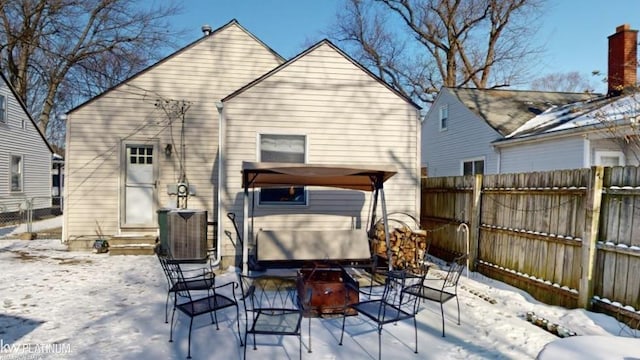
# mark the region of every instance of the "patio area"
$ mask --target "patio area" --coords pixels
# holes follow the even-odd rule
[[[169,343],[169,324],[164,324],[164,305],[167,284],[156,256],[111,256],[104,254],[68,252],[58,240],[37,240],[29,241],[0,239],[0,263],[4,264],[0,277],[0,341],[0,359],[18,359],[28,350],[45,359],[91,358],[96,359],[184,359],[187,351],[188,317],[177,315],[173,343]],[[394,359],[516,359],[535,358],[544,346],[558,337],[526,321],[526,312],[533,312],[582,335],[606,335],[639,336],[611,317],[581,310],[570,310],[541,304],[522,292],[477,274],[461,278],[459,293],[462,317],[462,326],[455,325],[455,303],[446,304],[447,336],[441,337],[439,304],[423,302],[418,317],[419,354],[413,354],[413,323],[403,322],[384,328],[382,339],[385,354],[393,354]],[[338,346],[341,318],[312,320],[313,352],[308,354],[303,346],[303,359],[377,359],[377,336],[375,326],[361,317],[349,317],[343,346]],[[235,311],[221,311],[218,315],[221,329],[217,332],[206,315],[195,320],[192,336],[192,355],[194,359],[240,359],[242,355],[235,326]],[[295,337],[263,337],[258,337],[258,351],[248,350],[248,358],[263,359],[297,359],[298,343]],[[216,280],[223,282],[238,279],[234,268],[221,271]],[[303,343],[308,344],[308,333],[306,327],[303,331]]]

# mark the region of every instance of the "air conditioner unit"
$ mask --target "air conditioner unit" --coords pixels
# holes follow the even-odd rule
[[[169,211],[167,215],[167,241],[170,252],[174,259],[179,260],[207,261],[207,211],[203,210],[178,209]]]

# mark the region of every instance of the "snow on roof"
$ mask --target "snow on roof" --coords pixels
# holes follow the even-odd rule
[[[505,138],[523,138],[544,133],[548,133],[590,126],[603,125],[607,123],[612,123],[625,120],[637,123],[640,112],[640,95],[635,94],[622,97],[612,98],[607,98],[603,97],[592,100],[578,102],[561,106],[554,107],[534,117],[506,136]]]

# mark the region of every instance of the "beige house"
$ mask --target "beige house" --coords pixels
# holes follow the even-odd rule
[[[419,215],[419,108],[369,72],[328,41],[321,42],[287,62],[238,24],[232,21],[112,89],[69,112],[67,147],[66,207],[63,238],[74,248],[87,247],[99,230],[106,237],[156,235],[158,231],[157,209],[168,207],[183,207],[206,210],[218,243],[217,259],[230,264],[236,262],[241,250],[227,213],[234,212],[242,223],[241,161],[262,161],[378,165],[393,165],[399,172],[385,185],[388,211],[399,211]],[[370,201],[364,192],[307,188],[254,190],[254,227],[280,229],[303,227],[313,229],[365,227]],[[189,184],[185,203],[178,202],[176,184]]]

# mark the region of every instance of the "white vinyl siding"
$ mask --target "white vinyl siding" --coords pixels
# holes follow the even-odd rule
[[[6,121],[0,123],[0,179],[0,208],[6,211],[19,211],[19,205],[25,200],[33,201],[33,209],[43,209],[51,206],[51,152],[47,144],[14,94],[1,77],[0,80],[0,95],[4,98]],[[21,179],[20,190],[12,190],[12,160],[13,156],[21,158]]]
[[[597,159],[599,155],[612,155],[619,158],[620,162],[619,165],[630,166],[639,166],[637,150],[638,152],[637,144],[633,141],[623,148],[620,141],[609,139],[597,139],[589,141],[591,149],[591,160],[589,166],[595,165],[599,165]]]
[[[461,176],[461,162],[467,159],[484,158],[484,168],[485,174],[493,174],[497,173],[498,154],[490,143],[501,138],[500,134],[493,129],[480,117],[466,108],[462,103],[445,88],[443,88],[431,108],[422,124],[422,147],[421,152],[422,166],[427,167],[428,177],[453,176]],[[447,126],[447,131],[440,131],[440,109],[446,105],[448,115]]]
[[[255,143],[258,133],[285,134],[306,134],[308,164],[389,165],[395,166],[399,173],[385,183],[386,204],[389,212],[400,211],[418,215],[419,209],[419,161],[417,135],[419,120],[416,108],[360,69],[325,42],[224,103],[226,124],[225,140],[226,172],[230,176],[224,190],[223,211],[242,215],[241,176],[241,162],[259,160]],[[371,197],[370,193],[331,188],[307,187],[309,207],[291,210],[258,208],[254,220],[255,229],[284,229],[301,228],[313,230],[334,229],[367,228]],[[382,214],[378,208],[378,218]]]
[[[188,208],[208,210],[209,221],[217,216],[215,201],[218,181],[218,131],[219,117],[215,103],[235,90],[279,65],[283,61],[239,26],[233,23],[171,56],[122,84],[72,111],[68,121],[65,195],[65,240],[94,235],[98,224],[105,234],[117,234],[120,230],[119,218],[122,207],[120,203],[121,143],[123,139],[143,145],[157,143],[161,150],[171,144],[172,154],[159,156],[158,195],[157,207],[176,207],[176,196],[168,194],[167,186],[175,186],[180,178],[180,155],[184,154],[187,180],[198,191],[188,199]],[[171,126],[166,114],[155,102],[165,100],[172,102],[184,101],[188,108],[184,120],[184,148],[179,142],[182,118],[174,117]]]
[[[507,146],[501,147],[501,173],[525,172],[558,170],[563,169],[575,169],[585,167],[584,162],[584,147],[586,143],[581,136],[575,136],[562,138],[552,139],[542,142],[519,143],[514,146]]]

